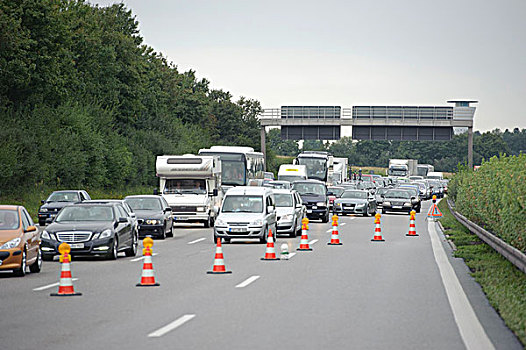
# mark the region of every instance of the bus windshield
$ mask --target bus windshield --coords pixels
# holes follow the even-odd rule
[[[314,179],[319,180],[325,182],[327,179],[327,163],[326,159],[315,158],[305,157],[298,157],[298,164],[306,166],[307,176],[310,179]]]
[[[201,155],[210,156],[216,155],[220,157],[222,170],[221,173],[222,178],[221,180],[223,185],[239,186],[240,185],[242,186],[247,184],[246,173],[246,163],[245,158],[243,154],[239,154],[216,152],[200,152]]]

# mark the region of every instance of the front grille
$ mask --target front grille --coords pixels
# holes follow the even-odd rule
[[[197,211],[196,206],[172,206],[172,212],[185,212],[183,213],[195,212]]]
[[[73,232],[65,232],[57,233],[57,239],[62,242],[72,243],[81,242],[85,242],[89,240],[91,236],[91,232],[80,231],[77,231]]]
[[[227,224],[231,226],[246,226],[250,223],[246,222],[228,222]]]

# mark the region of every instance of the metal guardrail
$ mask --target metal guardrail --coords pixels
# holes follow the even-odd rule
[[[526,254],[508,244],[490,232],[472,222],[462,215],[454,210],[454,206],[448,198],[447,203],[449,208],[454,217],[462,224],[472,232],[474,233],[482,240],[526,274]]]

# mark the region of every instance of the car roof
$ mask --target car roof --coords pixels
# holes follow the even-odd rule
[[[121,199],[96,199],[94,200],[88,200],[82,202],[84,203],[121,203],[125,200]]]
[[[114,206],[118,203],[114,202],[92,202],[84,201],[82,202],[77,202],[67,205],[68,207],[71,206]]]
[[[127,196],[123,199],[134,198],[156,198],[158,199],[162,197],[158,195],[128,195],[130,196]]]
[[[297,192],[291,189],[274,189],[271,191],[275,194],[291,194],[295,192]]]
[[[304,183],[312,183],[321,184],[325,184],[324,182],[317,180],[311,179],[307,179],[305,180],[298,180],[293,182],[293,184]]]
[[[17,209],[21,206],[15,205],[0,205],[0,209],[7,210],[19,210]]]
[[[226,193],[226,195],[245,195],[243,194],[252,195],[256,195],[271,194],[273,193],[271,188],[266,187],[248,186],[237,186],[239,187],[234,187],[229,189]]]
[[[51,193],[55,193],[70,192],[85,192],[85,190],[77,190],[71,189],[73,190],[60,190],[54,191]]]

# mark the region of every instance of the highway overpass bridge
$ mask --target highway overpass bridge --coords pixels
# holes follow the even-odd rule
[[[453,128],[468,128],[468,166],[472,167],[473,131],[473,121],[475,109],[471,104],[479,101],[467,100],[451,100],[452,106],[354,106],[350,108],[343,108],[339,106],[283,106],[279,108],[264,109],[260,117],[262,150],[265,151],[265,143],[266,127],[280,127],[282,139],[301,140],[338,140],[341,136],[341,127],[346,126],[352,127],[352,139],[359,140],[442,141],[452,140]]]

